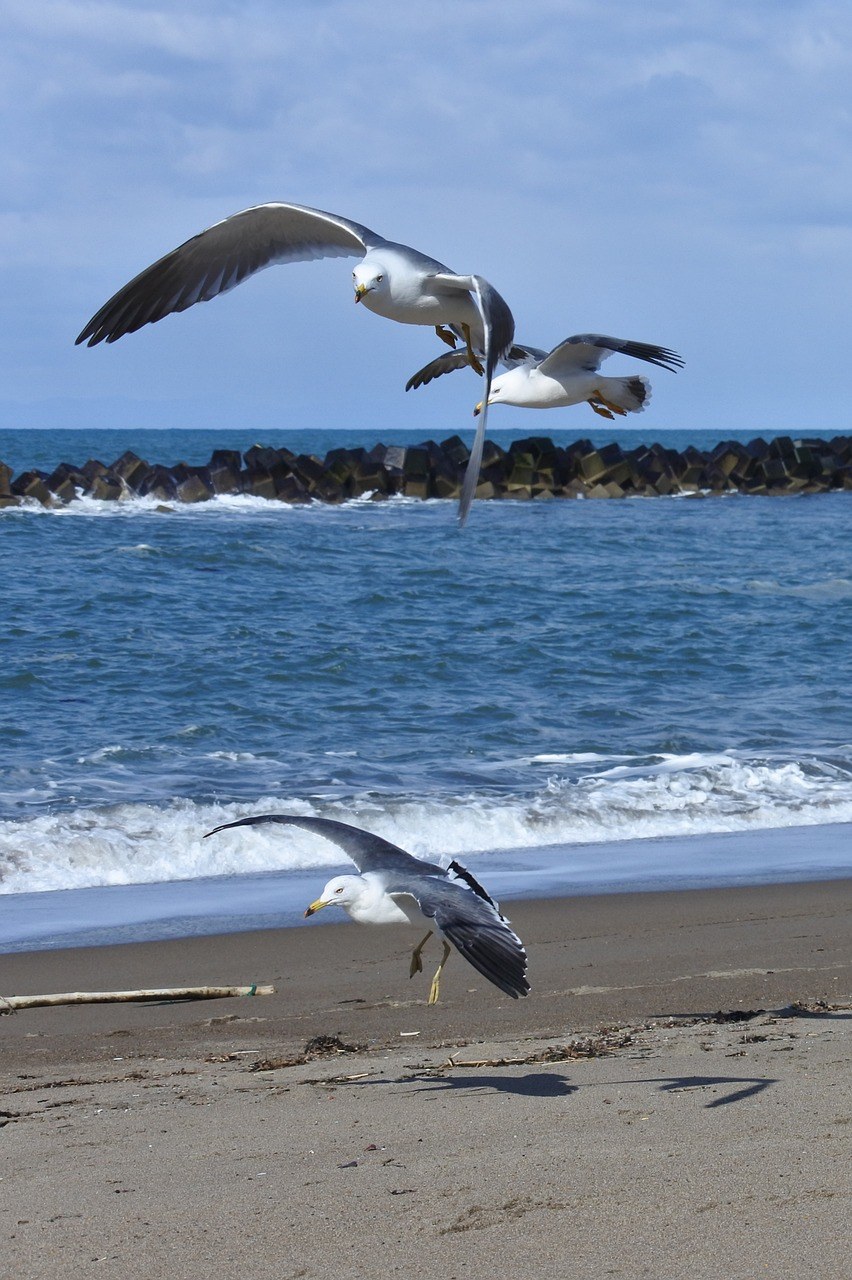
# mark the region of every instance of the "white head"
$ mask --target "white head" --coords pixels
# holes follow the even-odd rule
[[[380,261],[369,255],[354,268],[352,272],[356,303],[360,302],[368,295],[379,297],[388,292],[388,278],[386,266]]]
[[[488,405],[490,406],[496,403],[513,403],[510,395],[513,382],[513,376],[518,370],[511,370],[499,376],[492,381],[490,393],[488,399]],[[478,416],[481,412],[483,407],[482,402],[478,402],[474,409],[474,416]]]
[[[327,883],[319,898],[310,904],[304,912],[306,918],[328,905],[338,905],[342,907],[347,907],[353,904],[363,893],[364,883],[360,876],[344,875],[333,878]]]

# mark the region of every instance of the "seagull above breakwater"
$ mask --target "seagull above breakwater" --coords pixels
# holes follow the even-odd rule
[[[145,269],[104,304],[77,337],[76,344],[111,343],[151,322],[222,294],[267,266],[326,257],[364,255],[352,272],[356,302],[379,315],[401,323],[434,326],[438,335],[450,346],[462,341],[464,358],[484,379],[482,406],[488,406],[495,367],[513,344],[514,322],[511,311],[499,293],[481,275],[460,275],[415,249],[387,240],[363,225],[335,214],[290,203],[270,203],[246,209],[204,230]],[[478,428],[460,498],[459,521],[464,524],[476,486],[484,435],[484,421]]]
[[[297,826],[324,837],[339,846],[355,864],[361,874],[337,876],[328,882],[319,897],[306,908],[306,918],[330,904],[342,906],[356,923],[417,923],[422,916],[432,920],[444,943],[443,955],[432,981],[428,1004],[438,1002],[441,973],[453,945],[475,969],[512,999],[527,995],[530,989],[526,976],[526,951],[494,901],[468,871],[453,859],[447,868],[421,860],[376,835],[336,820],[269,813],[220,825],[207,835],[231,828],[269,823]],[[412,952],[409,976],[422,971],[421,951],[432,934],[431,929]]]
[[[567,406],[587,402],[596,413],[609,419],[642,410],[650,400],[651,388],[648,380],[641,376],[603,377],[599,372],[602,362],[617,352],[642,360],[674,372],[685,363],[676,352],[659,346],[596,334],[583,334],[570,337],[548,352],[515,344],[502,359],[509,371],[493,379],[489,396],[475,407],[474,414],[484,413],[488,405],[501,404],[540,409]],[[448,352],[436,358],[409,379],[406,390],[422,386],[464,365],[463,352]]]

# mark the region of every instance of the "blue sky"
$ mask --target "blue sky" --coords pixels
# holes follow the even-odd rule
[[[530,0],[526,3],[251,0],[1,0],[0,97],[2,104],[0,426],[258,427],[406,427],[437,436],[470,426],[479,383],[466,372],[406,396],[404,379],[442,347],[430,330],[392,324],[353,306],[348,259],[269,269],[222,298],[95,350],[72,346],[77,332],[109,295],[154,259],[220,217],[265,200],[291,200],[337,212],[493,282],[513,307],[519,339],[546,348],[574,332],[597,331],[672,346],[688,361],[682,374],[653,371],[654,399],[639,422],[646,437],[663,428],[847,433],[852,261],[852,8],[846,0],[645,0]],[[544,413],[496,408],[491,424],[545,431],[600,424],[583,406]],[[606,372],[633,372],[637,365],[612,358]]]

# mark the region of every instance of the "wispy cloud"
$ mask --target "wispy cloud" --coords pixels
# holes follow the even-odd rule
[[[784,364],[794,328],[830,321],[840,333],[850,322],[836,279],[852,265],[851,11],[840,0],[662,1],[649,5],[558,0],[500,6],[481,0],[407,7],[385,0],[252,0],[0,1],[5,38],[0,49],[0,166],[0,267],[8,277],[0,304],[9,329],[23,309],[45,308],[24,361],[19,344],[2,377],[12,399],[30,396],[19,369],[34,369],[51,396],[96,397],[108,379],[144,378],[163,356],[165,338],[137,334],[103,356],[59,349],[108,293],[158,254],[221,216],[262,199],[289,198],[338,210],[443,257],[458,269],[482,269],[508,295],[527,339],[548,345],[572,330],[596,327],[685,348],[689,368],[654,398],[655,419],[700,423],[773,414],[782,425],[811,406],[810,387]],[[281,395],[282,351],[298,350],[307,407],[314,381],[327,384],[321,414],[350,411],[352,394],[328,388],[322,347],[303,343],[305,317],[291,308],[297,294],[309,312],[314,288],[329,311],[309,317],[357,380],[369,360],[373,410],[401,422],[423,421],[464,393],[440,388],[417,399],[400,394],[405,376],[429,350],[425,337],[349,316],[346,269],[330,264],[237,294],[163,326],[170,351],[180,349],[182,388],[196,366],[205,377],[211,343],[227,355],[237,325],[257,317],[245,380],[216,393],[241,416]],[[721,343],[736,348],[724,381],[705,355]],[[821,376],[824,404],[845,395],[840,367]],[[842,364],[840,340],[823,358]]]

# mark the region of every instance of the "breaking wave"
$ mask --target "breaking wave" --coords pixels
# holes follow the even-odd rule
[[[577,777],[558,772],[558,766],[578,765],[578,756],[541,756],[528,758],[548,771],[538,787],[527,795],[477,792],[419,797],[368,794],[310,802],[277,793],[250,803],[202,804],[180,799],[161,806],[137,803],[82,807],[0,822],[0,892],[7,893],[154,882],[339,865],[343,858],[334,845],[300,830],[269,827],[221,833],[209,840],[202,837],[215,826],[249,815],[276,811],[337,818],[365,827],[420,856],[475,856],[481,852],[640,839],[852,822],[852,771],[847,750],[831,760],[744,759],[734,753],[667,755],[645,758],[583,756],[584,775]],[[684,843],[684,866],[688,865],[689,845]]]

